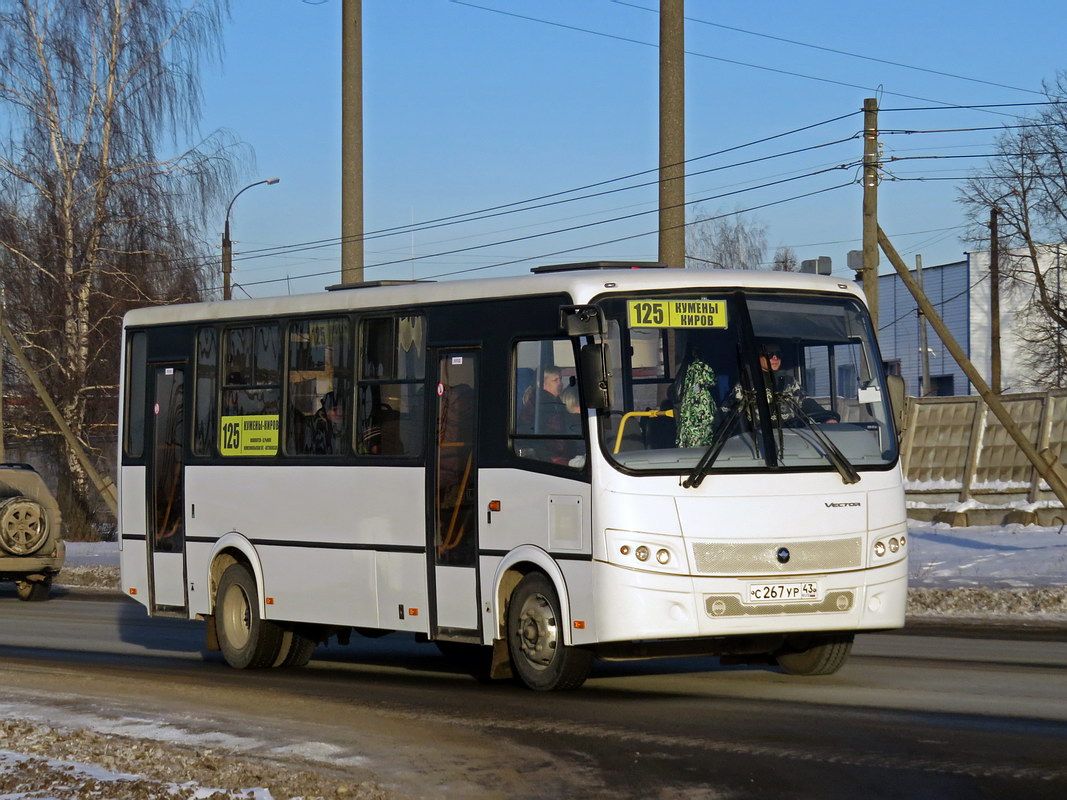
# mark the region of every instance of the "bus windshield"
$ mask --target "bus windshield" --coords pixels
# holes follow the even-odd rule
[[[857,299],[847,296],[729,291],[608,298],[598,303],[606,316],[612,380],[612,406],[598,414],[602,448],[614,464],[627,471],[678,474],[763,470],[837,470],[846,484],[858,480],[855,469],[887,467],[897,460],[897,443],[882,366],[866,310]]]

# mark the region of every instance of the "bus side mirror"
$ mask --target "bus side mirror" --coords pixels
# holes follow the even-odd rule
[[[898,433],[903,433],[906,425],[906,385],[904,380],[901,376],[895,375],[888,375],[886,378],[889,395],[890,403],[893,413]]]
[[[611,381],[609,352],[607,343],[591,343],[582,346],[580,353],[581,387],[583,396],[588,408],[597,409],[607,409],[611,407]]]

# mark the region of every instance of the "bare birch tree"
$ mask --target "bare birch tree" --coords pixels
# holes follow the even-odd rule
[[[775,271],[784,271],[793,272],[798,270],[798,260],[795,251],[792,247],[782,246],[777,249],[774,255],[772,269]]]
[[[970,179],[959,194],[972,222],[971,240],[976,246],[989,248],[990,210],[997,208],[1001,281],[1026,297],[1023,315],[1027,325],[1018,327],[1024,347],[1025,364],[1035,388],[1067,388],[1067,106],[1054,104],[1041,107],[1034,117],[1017,120],[1015,124],[1030,126],[1007,129],[997,138],[997,156],[984,167],[982,176]],[[1044,89],[1051,101],[1067,101],[1067,74],[1062,73]]]
[[[205,229],[205,213],[218,209],[231,188],[243,150],[222,132],[195,142],[200,106],[199,69],[202,60],[220,57],[219,35],[228,0],[179,3],[166,0],[0,0],[0,111],[9,129],[0,150],[0,273],[7,300],[5,319],[18,337],[75,435],[89,448],[105,446],[108,461],[113,452],[120,318],[129,307],[201,298],[216,272],[217,258],[198,234]],[[69,525],[93,511],[96,504],[82,470],[39,403],[28,401],[5,414],[9,434],[47,443],[58,464],[61,502]]]
[[[767,228],[757,220],[743,218],[739,213],[726,216],[719,216],[687,227],[686,267],[700,269],[761,269],[764,263],[767,246]],[[699,216],[704,216],[700,208],[694,211]]]

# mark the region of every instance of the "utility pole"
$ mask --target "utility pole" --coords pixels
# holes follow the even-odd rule
[[[660,151],[659,174],[659,233],[658,262],[674,268],[683,268],[685,264],[685,152],[684,132],[685,112],[684,83],[684,0],[660,0]]]
[[[921,307],[918,307],[919,334],[921,358],[921,396],[925,397],[931,395],[930,375],[929,352],[927,333],[927,325],[924,312]],[[923,282],[923,271],[922,256],[918,253],[915,257],[917,282],[920,290],[925,294]]]
[[[878,330],[878,272],[879,256],[878,239],[877,190],[879,178],[878,133],[878,104],[876,98],[866,98],[864,102],[864,142],[862,232],[862,253],[863,287],[874,329]]]
[[[223,298],[223,300],[228,301],[232,298],[231,284],[232,268],[232,242],[230,238],[228,216],[225,224],[222,245]]]
[[[341,220],[342,249],[341,254],[341,284],[362,283],[364,266],[363,152],[362,53],[362,0],[342,0],[342,177]]]
[[[990,371],[992,391],[999,395],[1002,391],[1001,367],[1000,304],[1000,258],[998,228],[998,208],[994,202],[990,209],[990,267],[990,354],[991,364]]]

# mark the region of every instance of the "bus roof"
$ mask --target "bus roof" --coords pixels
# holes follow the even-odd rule
[[[193,321],[354,310],[365,308],[415,307],[445,302],[565,293],[576,304],[585,303],[602,294],[679,289],[709,290],[713,291],[740,288],[814,291],[851,294],[863,301],[862,291],[856,283],[846,279],[802,273],[744,270],[633,269],[632,268],[572,270],[509,277],[453,280],[440,282],[422,281],[391,284],[367,284],[323,292],[288,296],[156,306],[130,310],[125,317],[125,326],[172,324]]]

